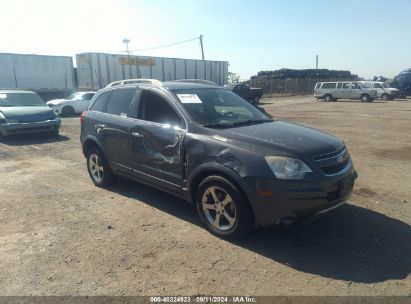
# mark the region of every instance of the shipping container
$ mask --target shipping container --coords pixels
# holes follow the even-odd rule
[[[75,90],[75,85],[73,71],[73,62],[72,57],[64,56],[55,56],[35,55],[0,53],[0,88],[15,88],[31,90],[39,93],[44,96],[64,96]]]
[[[80,90],[97,90],[114,81],[133,78],[147,78],[165,81],[180,79],[203,79],[215,82],[220,85],[227,84],[228,76],[228,62],[224,61],[218,61],[171,58],[139,56],[99,53],[82,53],[76,55],[77,73],[78,86]]]

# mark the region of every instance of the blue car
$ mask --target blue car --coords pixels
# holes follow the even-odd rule
[[[0,139],[6,136],[14,134],[39,133],[47,133],[54,136],[58,136],[61,123],[60,119],[38,94],[30,91],[18,90],[0,90]]]

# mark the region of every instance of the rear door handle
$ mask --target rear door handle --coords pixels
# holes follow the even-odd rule
[[[145,136],[143,134],[136,132],[132,132],[132,136],[138,138],[142,138]]]

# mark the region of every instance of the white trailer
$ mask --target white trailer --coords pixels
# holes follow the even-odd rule
[[[64,56],[55,56],[35,55],[0,53],[0,88],[15,88],[31,90],[39,93],[42,95],[63,95],[75,90],[75,85],[73,69],[73,62],[72,57]]]
[[[114,81],[135,78],[147,78],[165,81],[180,79],[203,79],[211,81],[221,85],[227,84],[228,76],[228,62],[224,61],[197,60],[173,58],[153,57],[98,53],[82,53],[76,55],[78,86],[80,90],[97,90]]]

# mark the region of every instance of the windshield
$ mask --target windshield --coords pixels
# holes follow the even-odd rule
[[[268,122],[272,121],[269,117],[260,110],[232,92],[224,89],[205,88],[203,89],[189,89],[175,90],[174,92],[185,108],[190,114],[194,121],[207,127],[230,127],[248,124]]]
[[[384,83],[382,84],[384,88],[389,88],[392,86],[388,85],[390,84]]]
[[[84,93],[75,93],[71,95],[66,99],[68,100],[72,100],[81,99],[83,94]]]
[[[10,92],[8,93],[0,93],[0,106],[8,107],[29,106],[44,106],[46,105],[43,99],[38,95],[34,93],[18,93]]]

